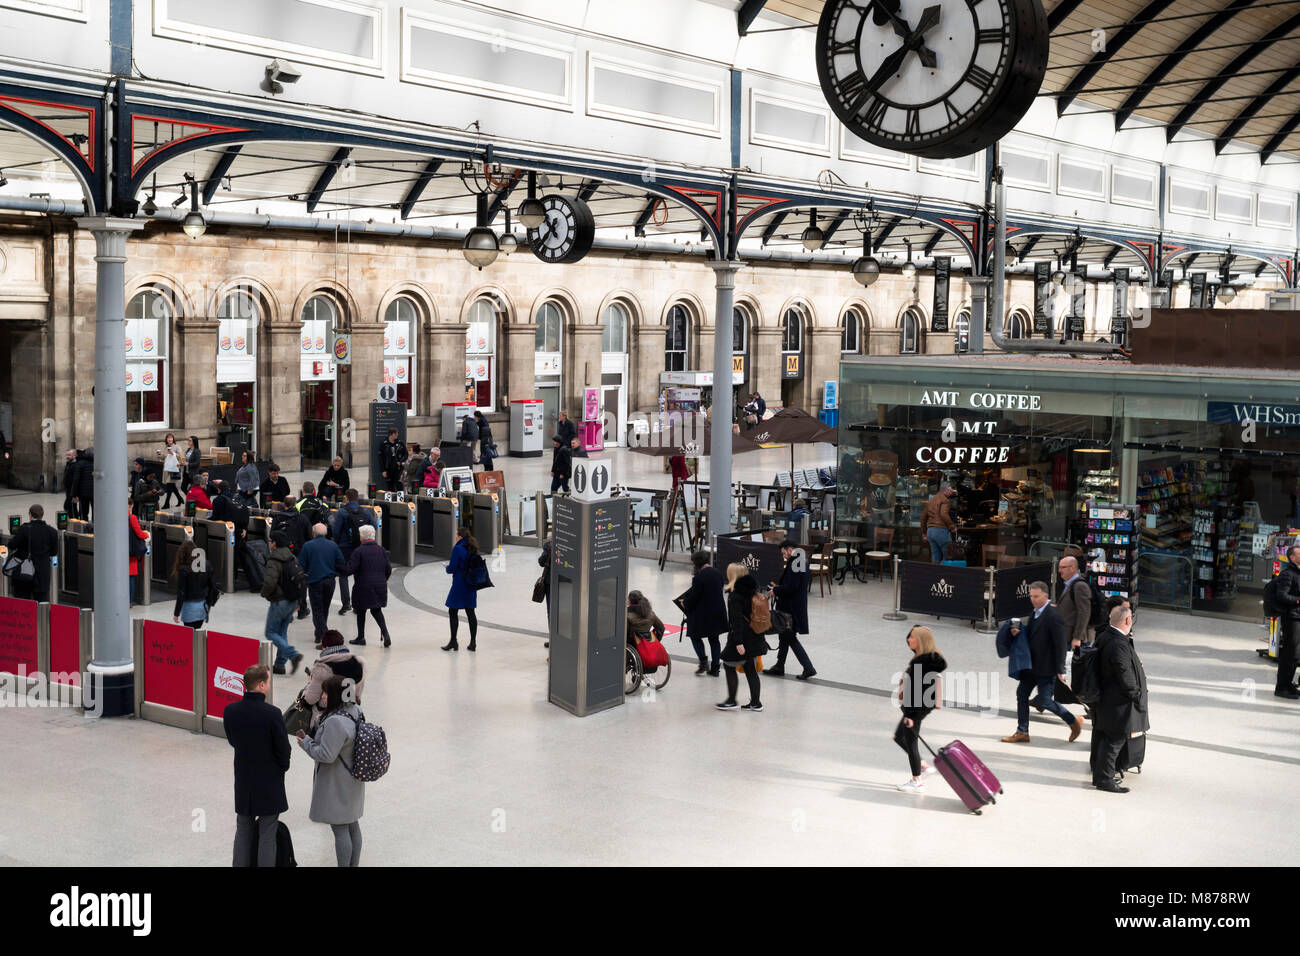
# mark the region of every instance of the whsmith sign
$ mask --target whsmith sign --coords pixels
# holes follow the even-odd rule
[[[1287,427],[1300,427],[1300,406],[1251,403],[1207,402],[1206,422],[1244,424],[1250,422],[1263,425]]]

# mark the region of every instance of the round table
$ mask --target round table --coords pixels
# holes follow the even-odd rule
[[[840,571],[837,583],[843,584],[847,574],[851,571],[860,583],[865,582],[861,557],[861,549],[870,539],[860,536],[840,535],[832,539],[834,545],[843,544],[849,546],[849,562]]]

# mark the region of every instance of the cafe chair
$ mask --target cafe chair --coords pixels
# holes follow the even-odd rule
[[[831,575],[833,564],[833,557],[831,551],[832,543],[828,540],[821,545],[820,549],[814,552],[810,550],[808,559],[810,576],[818,580],[820,597],[833,590]],[[823,581],[825,590],[823,591]]]
[[[893,559],[895,528],[876,528],[874,531],[873,550],[866,552],[863,556],[865,562],[871,562],[879,579],[883,580],[883,574]]]
[[[982,566],[986,568],[992,566],[1000,566],[999,562],[1008,555],[1006,546],[1002,546],[986,544],[982,546]]]

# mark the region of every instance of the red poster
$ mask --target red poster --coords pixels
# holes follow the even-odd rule
[[[258,663],[260,640],[212,631],[207,631],[206,681],[206,716],[221,718],[228,704],[243,697],[243,673],[250,667]]]
[[[50,634],[50,675],[64,674],[68,676],[58,682],[80,687],[81,677],[80,644],[79,629],[80,607],[51,604],[49,610]]]
[[[37,602],[12,598],[0,598],[0,672],[19,674],[21,668],[23,673],[32,674],[37,672]]]
[[[145,621],[144,626],[143,646],[144,668],[144,701],[171,707],[184,711],[194,710],[193,689],[193,631],[188,627],[156,621]]]

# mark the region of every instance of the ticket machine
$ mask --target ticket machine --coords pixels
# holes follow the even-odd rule
[[[510,422],[509,453],[511,457],[540,457],[543,453],[546,443],[544,420],[544,403],[542,399],[533,398],[512,401],[510,405]]]

